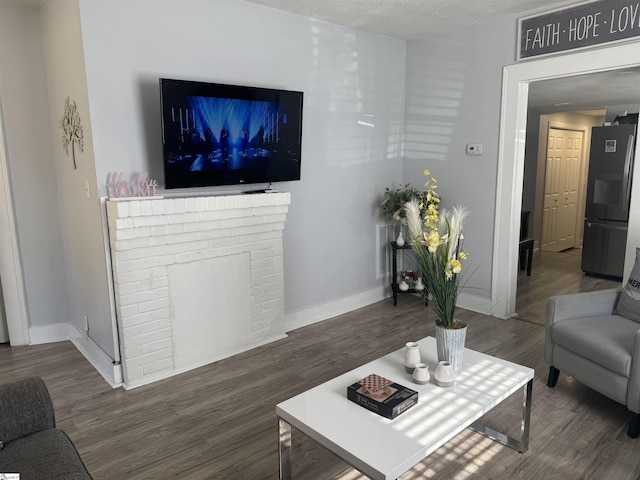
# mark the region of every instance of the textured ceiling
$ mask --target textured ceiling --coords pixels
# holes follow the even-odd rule
[[[414,0],[246,0],[250,2],[294,13],[354,29],[406,40],[419,38],[427,35],[447,32],[473,25],[493,16],[503,14],[521,14],[532,11],[547,10],[579,2],[574,0]]]

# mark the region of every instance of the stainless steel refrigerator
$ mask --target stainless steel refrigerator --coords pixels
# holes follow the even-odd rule
[[[629,124],[604,127],[593,127],[592,132],[588,178],[581,268],[585,273],[621,278],[623,274],[626,245],[634,154],[636,125]]]

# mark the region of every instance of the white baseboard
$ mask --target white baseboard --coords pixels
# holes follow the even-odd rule
[[[498,318],[493,311],[496,304],[489,299],[469,294],[462,291],[458,297],[457,307],[461,308],[486,315],[496,316]]]
[[[362,292],[358,294],[343,298],[284,316],[285,317],[286,332],[309,325],[364,307],[389,297],[389,287],[387,285]]]
[[[278,334],[255,343],[243,346],[236,349],[217,356],[212,357],[202,362],[192,364],[182,368],[173,370],[169,372],[164,372],[154,375],[148,375],[144,378],[140,380],[127,381],[122,383],[122,387],[126,390],[128,390],[136,388],[175,376],[210,364],[264,345],[287,337],[287,334]]]
[[[29,327],[29,344],[33,345],[38,344],[52,343],[69,340],[71,331],[71,323],[59,323],[57,324],[52,324],[44,326],[33,326]]]
[[[103,377],[113,388],[118,387],[122,385],[122,368],[120,364],[114,364],[112,359],[106,354],[84,333],[79,330],[74,324],[68,323],[60,323],[43,326],[35,326],[29,327],[29,344],[33,345],[59,342],[64,341],[71,341],[74,345],[86,359]]]
[[[85,333],[78,330],[75,325],[70,324],[69,333],[71,334],[66,338],[71,341],[87,360],[100,374],[104,378],[106,382],[114,388],[122,386],[123,382],[122,368],[121,364],[114,364],[113,359],[103,352]]]

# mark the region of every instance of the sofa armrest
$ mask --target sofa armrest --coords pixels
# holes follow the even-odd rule
[[[559,321],[570,319],[597,316],[612,315],[614,311],[621,292],[621,288],[617,288],[588,292],[583,292],[572,294],[567,294],[550,297],[547,301],[546,312],[545,353],[545,360],[549,365],[553,365],[553,352],[552,329],[553,324]]]
[[[0,386],[0,442],[5,443],[39,431],[55,427],[55,419],[53,405],[48,391],[42,379],[38,377],[32,377]]]

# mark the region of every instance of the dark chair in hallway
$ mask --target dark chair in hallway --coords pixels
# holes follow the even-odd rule
[[[520,269],[523,270],[526,268],[527,276],[531,276],[532,261],[533,257],[534,239],[529,237],[529,227],[530,211],[522,211],[521,214],[520,237],[519,246],[519,261]]]

